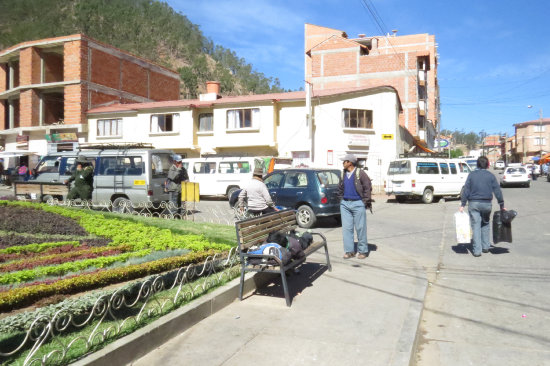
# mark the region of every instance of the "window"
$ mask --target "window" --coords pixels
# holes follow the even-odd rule
[[[284,186],[282,187],[287,188],[307,187],[307,177],[306,173],[300,172],[289,172],[286,176]]]
[[[252,109],[227,110],[227,129],[231,130],[232,129],[255,128],[259,128],[259,108]]]
[[[245,173],[249,173],[250,171],[250,164],[247,162],[225,162],[225,161],[219,163],[219,173],[226,174]]]
[[[274,173],[265,179],[264,182],[269,190],[269,188],[277,188],[279,187],[284,175],[285,174],[279,173]]]
[[[174,127],[179,117],[179,114],[164,114],[160,115],[152,115],[151,118],[150,133],[156,133],[171,132],[175,131]]]
[[[459,169],[461,173],[469,173],[471,170],[469,166],[465,163],[459,163]]]
[[[546,144],[545,142],[545,138],[543,137],[535,137],[534,142],[534,144],[538,146],[542,146]]]
[[[121,175],[138,176],[143,174],[144,166],[143,162],[142,157],[138,156],[128,156],[124,157],[100,157],[98,175],[105,175],[110,176],[117,175]]]
[[[352,128],[373,129],[373,114],[372,110],[347,109],[342,109],[343,128]]]
[[[101,119],[97,121],[97,137],[118,136],[122,136],[122,119]]]
[[[40,162],[37,166],[36,168],[36,172],[37,174],[48,173],[58,173],[59,171],[59,166],[61,159],[61,157],[51,156],[45,156]]]
[[[151,164],[152,174],[153,178],[163,178],[167,177],[168,172],[171,165],[171,154],[162,154],[158,153],[156,154],[151,154]]]
[[[337,174],[331,171],[323,171],[318,173],[317,174],[318,178],[320,182],[323,186],[335,186],[339,184],[340,182],[340,176]]]
[[[437,163],[433,162],[419,162],[417,163],[416,172],[419,174],[438,174],[439,172]]]
[[[216,163],[214,162],[195,162],[193,166],[193,172],[196,174],[211,174],[215,173],[216,169]]]
[[[451,163],[449,164],[451,171],[452,174],[457,174],[457,170],[456,165],[455,163]]]
[[[203,113],[199,114],[199,126],[198,131],[201,132],[208,132],[213,131],[213,113]]]
[[[444,174],[449,174],[449,170],[448,165],[447,163],[440,163],[439,166],[440,164],[441,173]]]
[[[543,125],[534,125],[534,132],[544,132],[545,130],[545,126]]]
[[[389,175],[394,174],[410,174],[411,172],[411,166],[410,161],[406,160],[402,160],[404,161],[396,161],[390,162],[388,173]]]

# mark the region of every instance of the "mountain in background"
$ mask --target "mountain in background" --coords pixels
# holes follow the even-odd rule
[[[256,94],[282,92],[279,81],[254,70],[252,66],[229,49],[216,45],[202,34],[198,26],[190,22],[185,15],[177,12],[167,4],[156,0],[0,0],[0,50],[25,41],[82,33],[103,42],[178,71],[182,79],[182,98],[196,98],[200,93],[205,91],[205,81],[211,80],[221,81],[221,94],[228,95]]]

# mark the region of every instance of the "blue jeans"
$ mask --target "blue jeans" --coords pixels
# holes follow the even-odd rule
[[[490,216],[492,208],[492,204],[488,202],[468,202],[468,210],[470,217],[470,222],[473,231],[472,246],[473,254],[480,254],[483,249],[488,250],[490,247],[490,240],[489,236],[490,230]]]
[[[353,201],[348,201],[342,200],[340,206],[344,248],[345,253],[356,253],[354,242],[354,228],[357,233],[358,244],[357,245],[357,252],[362,253],[368,253],[367,231],[366,214],[366,210],[365,206],[361,200]]]

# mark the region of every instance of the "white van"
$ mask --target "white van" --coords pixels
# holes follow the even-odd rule
[[[183,159],[183,165],[187,171],[191,182],[199,183],[199,189],[200,195],[207,196],[218,196],[225,195],[229,198],[234,191],[242,188],[252,177],[255,166],[262,167],[265,174],[265,164],[263,158],[253,157],[205,157],[203,158],[189,158]]]
[[[35,169],[34,179],[30,180],[28,184],[36,184],[40,194],[40,183],[46,183],[61,184],[68,179],[76,167],[76,160],[78,156],[84,156],[94,167],[94,185],[92,195],[92,205],[104,206],[112,202],[113,209],[125,207],[129,208],[151,203],[157,206],[162,202],[169,200],[169,195],[165,192],[163,186],[172,162],[173,151],[148,148],[132,148],[124,147],[99,149],[92,148],[79,151],[52,153],[43,157]],[[46,201],[50,196],[45,196],[41,198]],[[56,197],[61,200],[66,197]]]
[[[424,203],[430,203],[444,196],[460,196],[467,177],[471,170],[467,163],[458,159],[451,159],[424,157],[419,157],[415,158],[403,158],[390,162],[387,177],[384,183],[386,195],[395,195],[397,202],[403,202],[408,198],[416,198],[421,197]]]

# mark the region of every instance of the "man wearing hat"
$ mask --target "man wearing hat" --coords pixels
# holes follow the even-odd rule
[[[276,211],[278,209],[275,207],[268,190],[263,180],[263,171],[262,167],[255,167],[252,180],[240,191],[238,205],[242,204],[247,198],[248,211],[253,214],[265,214]]]
[[[92,198],[93,184],[93,167],[83,156],[79,156],[76,161],[77,165],[76,169],[69,179],[64,181],[65,185],[73,181],[75,182],[73,188],[69,192],[66,200],[73,200],[79,198],[82,200],[89,200]]]
[[[187,171],[183,166],[182,159],[182,155],[173,155],[173,163],[170,168],[168,173],[167,180],[165,188],[168,193],[170,197],[170,202],[175,206],[170,208],[170,212],[173,213],[180,214],[181,212],[182,201],[181,200],[181,182],[188,181],[189,179]]]
[[[343,157],[343,175],[339,187],[338,195],[341,201],[340,207],[344,247],[345,254],[343,258],[348,259],[354,257],[358,251],[357,259],[363,259],[369,256],[367,237],[366,210],[371,207],[371,194],[372,188],[370,179],[364,170],[357,168],[357,159],[355,155],[349,154]],[[356,251],[354,240],[354,227],[357,234],[357,238],[358,242]]]

